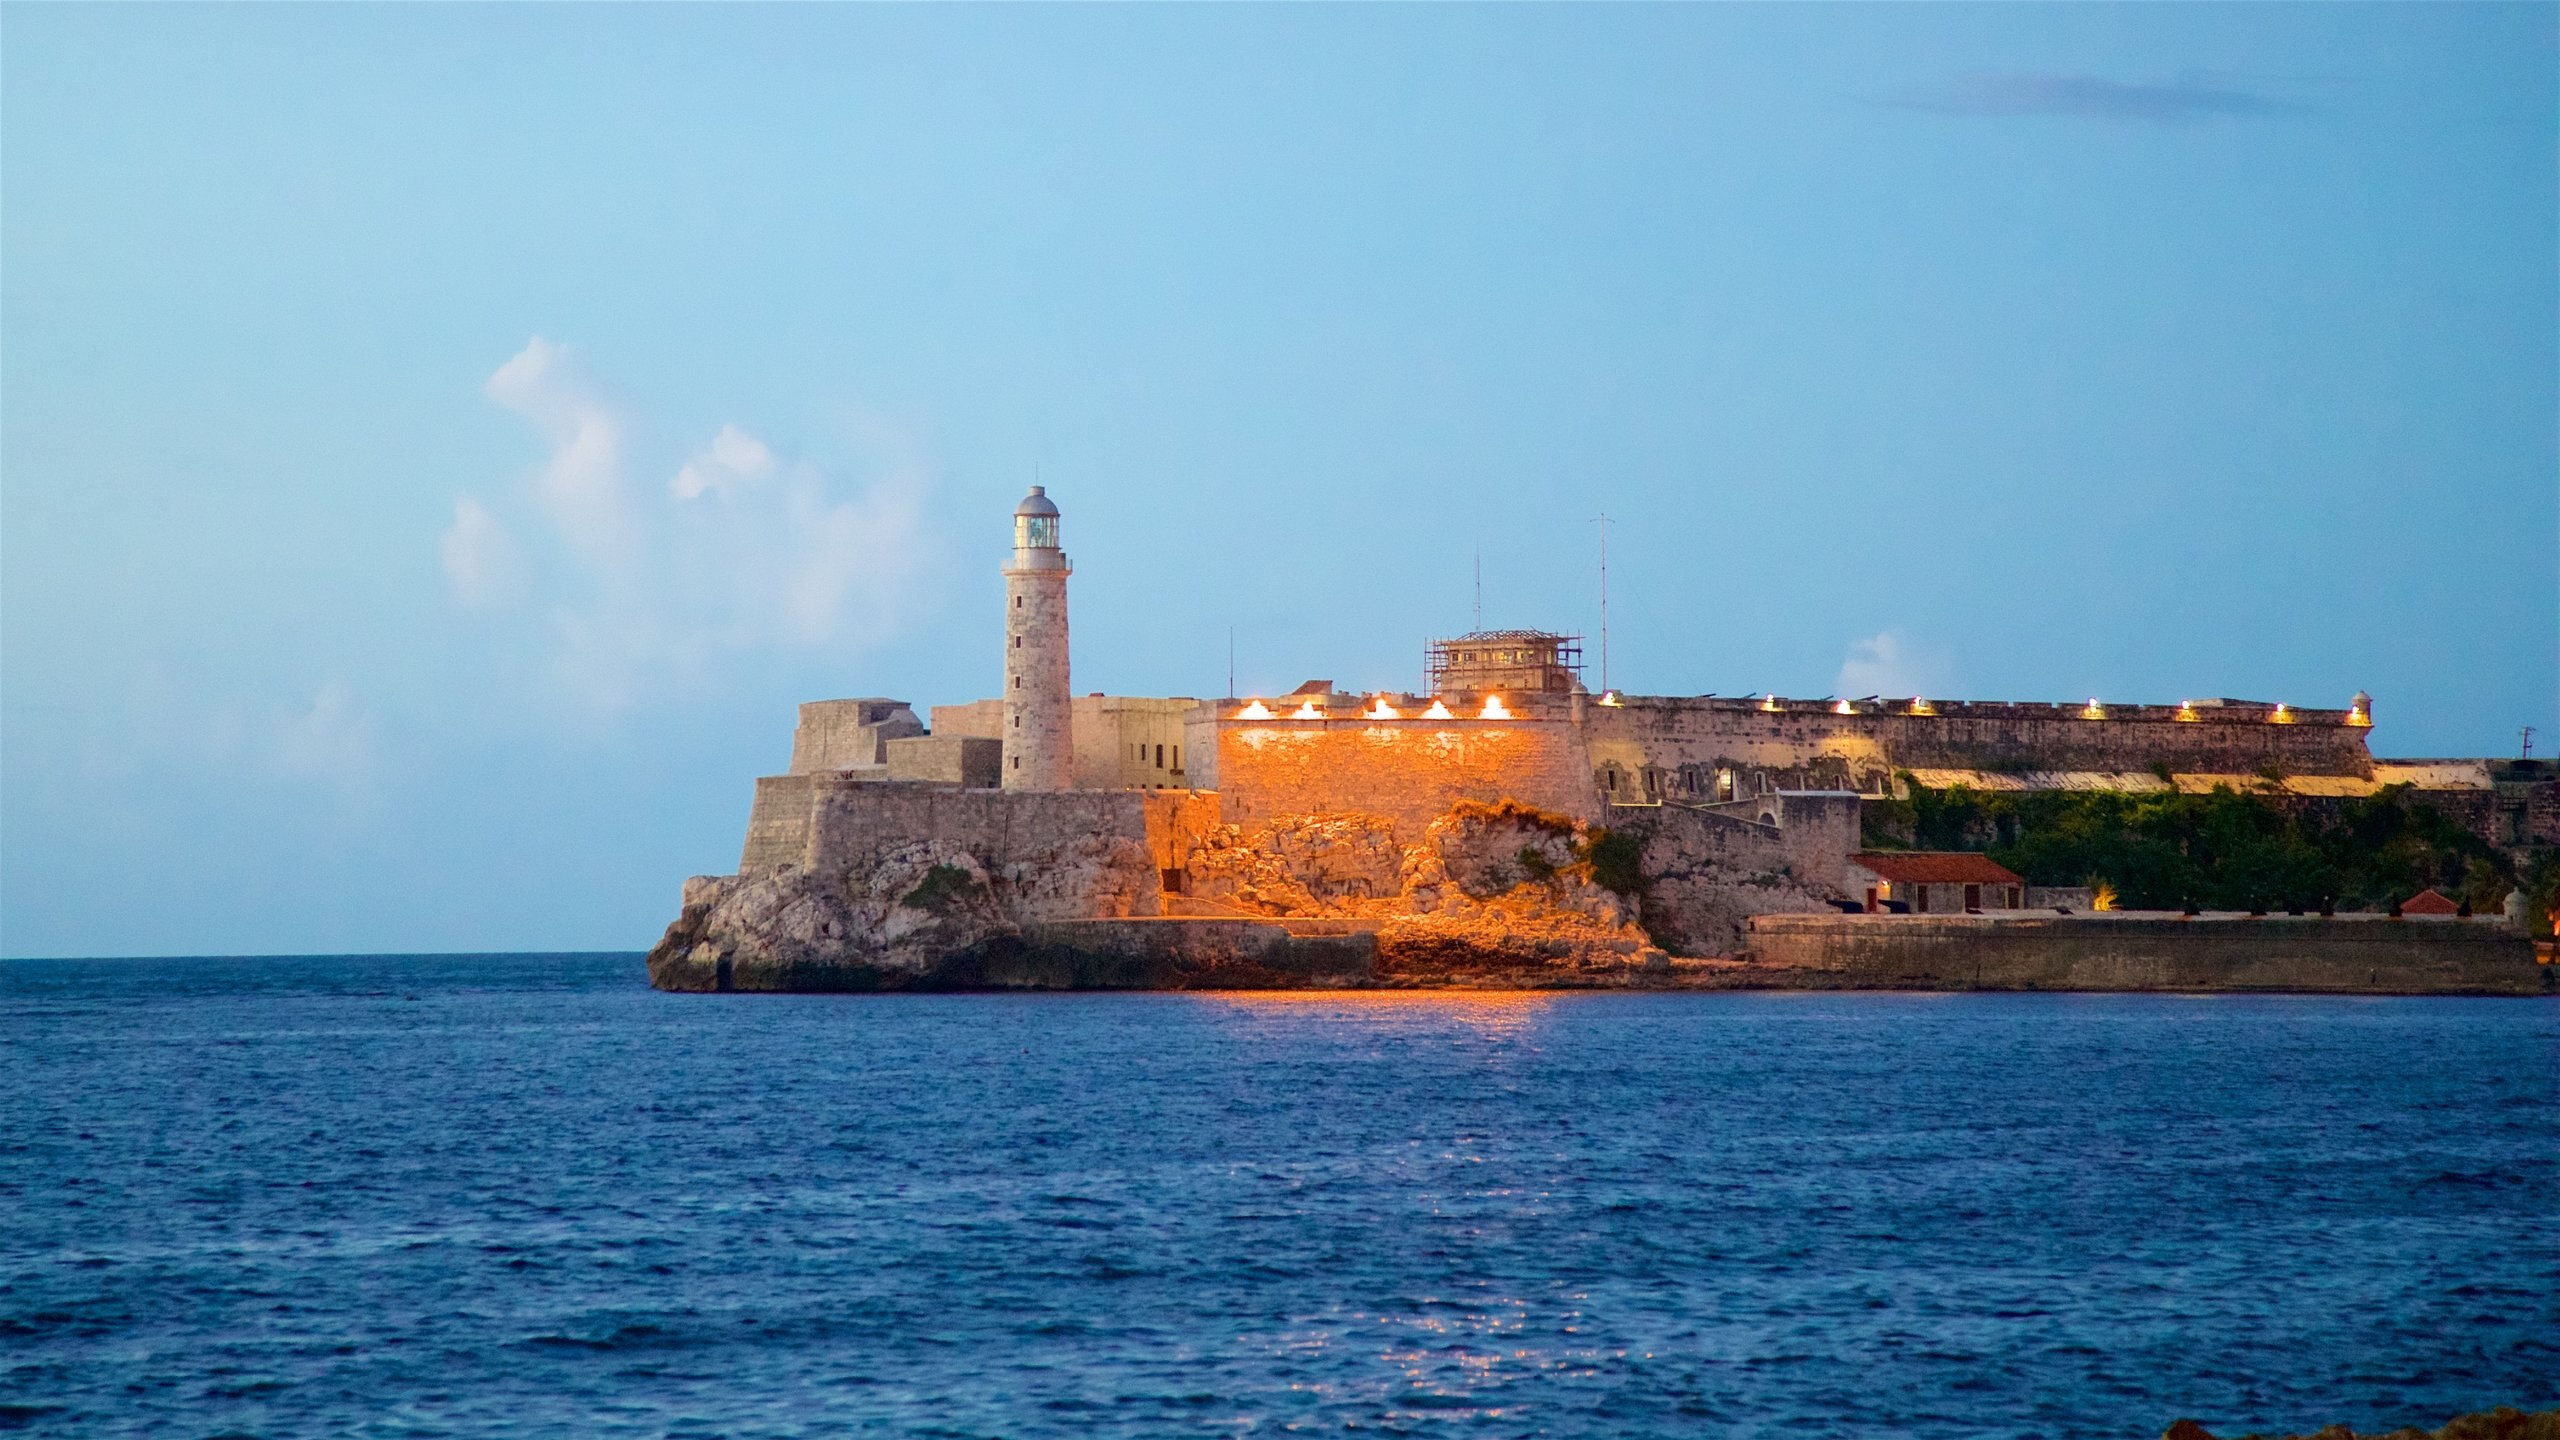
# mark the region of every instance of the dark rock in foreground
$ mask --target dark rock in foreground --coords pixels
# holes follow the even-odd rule
[[[2560,1410],[2526,1413],[2508,1406],[2453,1419],[2440,1429],[2431,1431],[2410,1427],[2387,1432],[2357,1432],[2340,1423],[2306,1435],[2281,1437],[2254,1435],[2239,1436],[2234,1440],[2560,1440]],[[2163,1440],[2220,1440],[2217,1436],[2192,1419],[2180,1419],[2164,1431]]]

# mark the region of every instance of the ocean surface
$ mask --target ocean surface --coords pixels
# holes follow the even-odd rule
[[[53,1435],[817,1435],[2154,1436],[2180,1415],[2222,1431],[2423,1425],[2497,1403],[2560,1404],[2560,1005],[2532,1000],[1974,995],[1430,995],[666,996],[646,990],[636,955],[0,961],[0,1423]]]

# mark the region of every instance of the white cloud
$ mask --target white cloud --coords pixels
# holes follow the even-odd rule
[[[1944,694],[1950,672],[1945,656],[1914,644],[1898,631],[1886,630],[1852,643],[1837,674],[1835,694],[1858,699],[1871,695],[1925,697]]]
[[[536,336],[491,376],[483,390],[493,401],[531,422],[549,440],[553,451],[536,477],[536,492],[561,540],[592,566],[626,571],[642,560],[639,524],[622,471],[623,427],[581,371],[571,350]]]
[[[478,498],[466,495],[456,502],[454,521],[443,534],[440,546],[444,568],[458,599],[470,607],[485,608],[501,604],[516,596],[524,580],[524,560],[506,526]]]
[[[680,500],[694,500],[711,491],[732,492],[773,471],[775,462],[771,449],[760,440],[732,425],[724,425],[707,448],[697,453],[670,482],[670,491]]]
[[[537,337],[488,379],[486,394],[529,422],[551,449],[523,492],[523,518],[513,526],[472,496],[462,499],[443,541],[447,574],[459,600],[542,617],[548,671],[566,692],[593,708],[618,709],[660,685],[709,679],[728,656],[783,648],[843,648],[877,643],[896,631],[935,552],[922,519],[932,468],[900,428],[875,419],[857,421],[853,448],[865,482],[858,490],[841,484],[813,462],[788,457],[740,425],[727,424],[689,453],[657,496],[629,482],[627,427],[566,348]]]

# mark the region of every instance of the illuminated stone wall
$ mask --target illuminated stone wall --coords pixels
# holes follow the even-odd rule
[[[1193,740],[1214,733],[1214,777],[1222,815],[1231,823],[1253,824],[1295,814],[1359,812],[1388,818],[1402,843],[1415,844],[1426,826],[1460,800],[1492,802],[1507,798],[1588,822],[1602,816],[1579,730],[1566,720],[1376,722],[1348,719],[1193,722]]]

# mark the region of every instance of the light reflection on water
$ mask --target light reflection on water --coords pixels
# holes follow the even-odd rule
[[[1185,992],[1184,999],[1253,1016],[1266,1015],[1295,1024],[1311,1020],[1389,1028],[1405,1032],[1426,1031],[1435,1027],[1459,1027],[1479,1035],[1504,1036],[1525,1033],[1559,1003],[1576,997],[1553,991],[1263,991]]]

